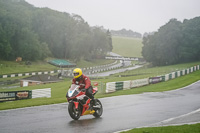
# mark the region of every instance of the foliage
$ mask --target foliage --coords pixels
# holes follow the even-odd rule
[[[89,59],[96,57],[97,55],[104,56],[107,52],[112,50],[111,36],[109,31],[105,32],[98,27],[90,27],[84,20],[81,16],[73,14],[73,15],[63,12],[65,13],[55,11],[48,8],[38,8],[34,7],[23,0],[1,0],[0,3],[0,58],[6,60],[14,60],[17,56],[21,57],[25,60],[34,60],[43,59],[47,57],[52,56],[58,58],[72,59],[76,61],[82,58]]]
[[[142,49],[142,54],[146,61],[150,62],[154,65],[165,65],[181,63],[187,62],[198,61],[200,60],[199,54],[200,52],[200,17],[196,17],[196,18],[189,20],[184,20],[183,23],[175,19],[171,19],[167,24],[161,27],[158,31],[151,35],[145,36],[143,39],[143,43],[144,45]]]

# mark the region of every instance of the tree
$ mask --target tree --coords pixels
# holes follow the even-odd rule
[[[200,51],[200,21],[200,17],[196,17],[196,18],[189,20],[184,20],[183,24],[182,22],[175,20],[177,19],[172,19],[165,25],[161,27],[158,31],[153,34],[146,36],[143,37],[143,43],[144,45],[142,50],[142,54],[144,58],[148,61],[153,63],[153,65],[166,65],[180,63],[192,61],[199,61],[200,59],[199,55]]]
[[[180,56],[181,58],[184,62],[193,61],[199,61],[200,59],[199,55],[200,51],[200,17],[196,17],[196,18],[189,20],[184,20],[183,23],[183,35],[182,46],[180,50],[181,52]]]
[[[105,33],[103,30],[96,28],[90,27],[81,16],[77,15],[71,15],[67,13],[63,13],[46,8],[36,8],[29,4],[23,0],[2,0],[0,3],[0,34],[1,32],[0,41],[0,54],[2,59],[12,60],[19,56],[26,60],[34,60],[43,59],[48,56],[52,56],[58,58],[64,58],[78,60],[82,58],[85,59],[91,59],[97,55],[104,55],[108,51],[112,50],[112,44],[111,39],[109,33]]]

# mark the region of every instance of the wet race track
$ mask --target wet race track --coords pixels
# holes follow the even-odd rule
[[[160,125],[170,124],[171,121],[172,124],[191,123],[200,122],[200,81],[184,88],[177,90],[164,92],[148,93],[133,95],[123,96],[119,96],[99,99],[103,103],[104,110],[103,114],[101,118],[96,119],[91,115],[81,117],[78,121],[72,120],[68,113],[68,103],[58,104],[18,109],[10,110],[0,111],[0,132],[3,133],[70,133],[99,133],[110,133],[122,130],[138,127]]]

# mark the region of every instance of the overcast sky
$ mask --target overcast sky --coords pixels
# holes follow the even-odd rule
[[[158,31],[159,27],[167,23],[171,18],[175,18],[182,22],[185,19],[190,19],[195,17],[200,16],[200,0],[25,0],[29,3],[37,7],[46,7],[63,12],[72,13],[82,16],[85,21],[91,26],[102,26],[107,29],[114,30],[119,30],[123,28],[132,30],[140,33]]]

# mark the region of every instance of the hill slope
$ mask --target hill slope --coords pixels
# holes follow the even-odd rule
[[[142,57],[142,53],[141,55],[143,45],[142,43],[142,39],[135,38],[121,37],[117,36],[113,36],[112,39],[113,48],[112,52],[113,52],[126,57]]]

